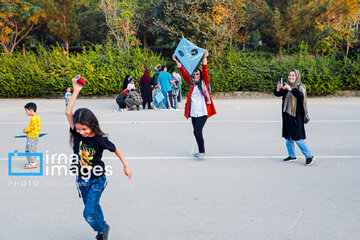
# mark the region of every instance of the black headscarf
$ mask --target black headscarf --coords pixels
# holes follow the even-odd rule
[[[128,86],[129,82],[131,76],[130,75],[126,75],[126,76],[123,82],[123,90],[127,89],[127,84]]]

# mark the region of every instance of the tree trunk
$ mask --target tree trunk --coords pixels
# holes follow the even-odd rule
[[[2,47],[3,45],[4,51],[5,53],[9,53],[9,51],[7,47],[4,43],[1,43]]]
[[[246,50],[246,38],[248,31],[245,31],[242,37],[243,39],[243,46],[242,51],[245,52]]]
[[[144,30],[143,33],[143,43],[144,51],[146,54],[147,42],[147,37],[146,30]]]
[[[230,36],[230,52],[232,52],[232,38]]]
[[[67,41],[65,42],[66,48],[66,54],[68,58],[69,56],[69,41]]]
[[[281,44],[279,47],[280,59],[283,60],[283,47]]]

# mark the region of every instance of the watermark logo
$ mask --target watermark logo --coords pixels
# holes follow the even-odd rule
[[[43,153],[20,153],[16,150],[12,153],[8,153],[8,175],[11,176],[43,176]],[[16,157],[39,157],[39,172],[13,172],[13,167],[12,169],[13,163],[13,159]]]
[[[9,153],[8,162],[8,175],[11,176],[76,176],[80,176],[83,178],[88,179],[92,176],[99,177],[105,173],[105,175],[112,175],[112,166],[108,166],[104,167],[100,165],[91,166],[93,165],[83,165],[79,159],[79,156],[76,154],[67,155],[64,153],[54,153],[50,154],[47,150],[45,154],[41,153],[19,153],[16,149],[13,153]],[[14,158],[23,158],[26,157],[40,157],[39,166],[40,172],[20,172],[14,171]]]

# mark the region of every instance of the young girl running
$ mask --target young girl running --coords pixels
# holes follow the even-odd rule
[[[84,218],[97,233],[96,240],[108,239],[110,226],[105,222],[102,210],[99,203],[103,191],[106,185],[105,164],[101,159],[104,148],[115,153],[123,163],[125,175],[131,180],[132,172],[128,164],[120,150],[111,142],[107,138],[100,128],[99,123],[95,115],[88,108],[81,108],[76,110],[74,114],[72,112],[75,101],[82,88],[76,81],[76,79],[72,79],[74,92],[72,97],[69,102],[66,111],[66,115],[70,126],[71,142],[74,152],[78,157],[76,168],[78,175],[76,180],[85,206],[83,213]]]

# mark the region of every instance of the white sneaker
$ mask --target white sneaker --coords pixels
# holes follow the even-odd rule
[[[201,158],[205,158],[205,153],[196,153],[195,152],[194,157]]]
[[[25,169],[29,169],[36,168],[37,167],[37,163],[35,162],[32,162],[25,164]]]

